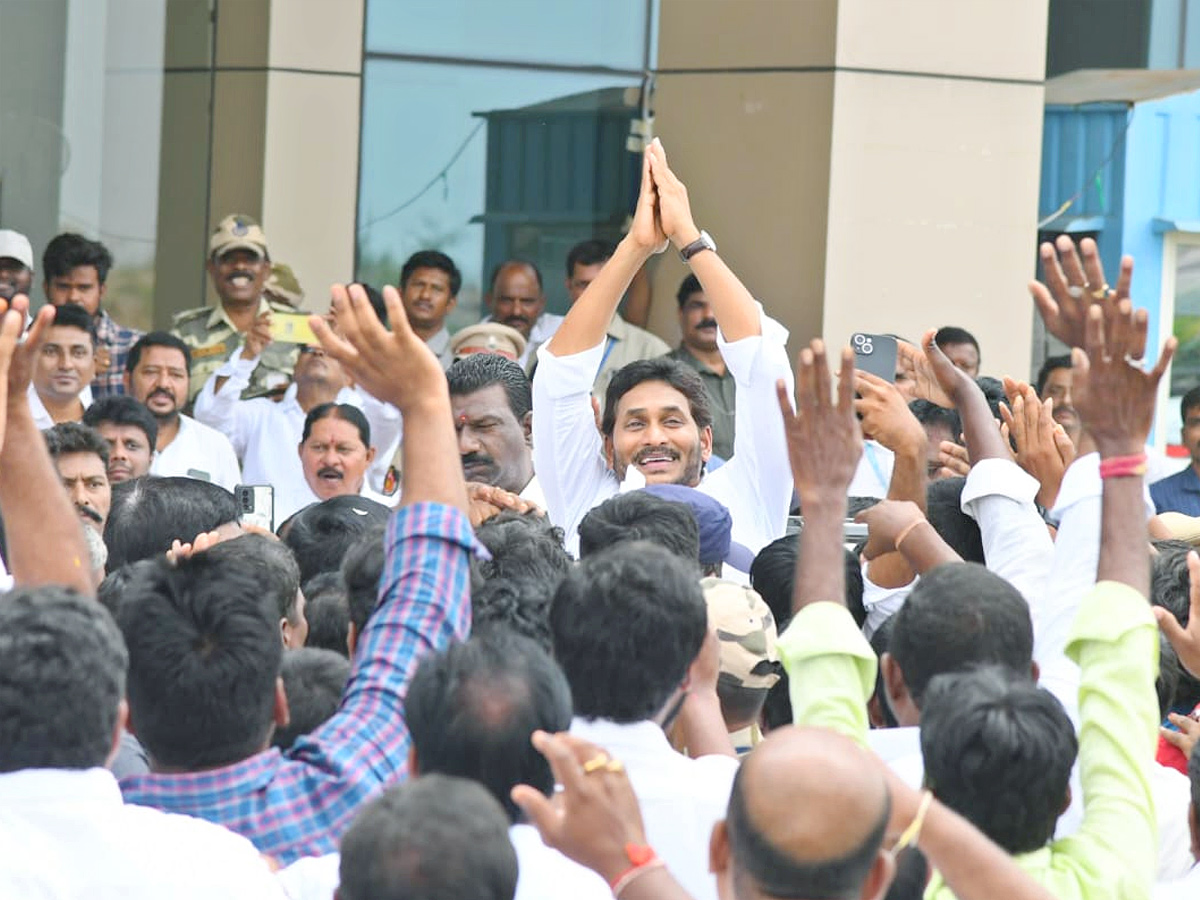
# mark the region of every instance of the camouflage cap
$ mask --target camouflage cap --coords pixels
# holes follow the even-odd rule
[[[209,254],[210,258],[222,255],[233,250],[240,249],[249,250],[264,258],[269,257],[267,239],[261,227],[253,218],[240,214],[232,214],[222,219],[210,237],[209,246]]]
[[[526,339],[516,330],[503,324],[494,322],[483,322],[460,329],[452,338],[450,344],[451,353],[456,360],[475,353],[494,353],[515,361],[523,354],[526,346]]]
[[[304,299],[304,293],[298,280],[291,267],[287,263],[276,262],[271,265],[271,273],[264,287],[264,293],[277,300],[288,305],[299,309]]]
[[[750,588],[736,583],[715,578],[704,578],[701,583],[707,605],[709,626],[716,629],[720,644],[720,684],[769,690],[779,679],[781,668],[776,647],[777,629],[770,609],[760,595]]]

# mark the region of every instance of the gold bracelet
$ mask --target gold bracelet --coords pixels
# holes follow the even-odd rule
[[[924,820],[933,800],[932,791],[925,790],[917,812],[913,820],[901,835],[894,848],[894,852],[898,852],[911,845],[915,845],[923,825]]]
[[[899,551],[902,543],[916,527],[923,523],[927,523],[927,519],[921,517],[908,525],[903,529],[897,537],[894,544],[896,550]]]

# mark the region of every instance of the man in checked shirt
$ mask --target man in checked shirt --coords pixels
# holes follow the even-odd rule
[[[332,301],[342,337],[334,336],[322,319],[311,320],[325,350],[337,358],[365,390],[397,407],[405,418],[404,499],[389,521],[378,604],[358,639],[352,672],[337,714],[286,752],[269,749],[272,730],[287,721],[287,700],[279,678],[281,653],[277,617],[264,608],[253,575],[231,559],[218,571],[201,551],[172,564],[162,560],[134,578],[122,600],[120,623],[130,650],[128,697],[133,728],[149,755],[152,773],[123,780],[125,801],[204,818],[230,828],[285,865],[303,856],[332,852],[361,805],[388,784],[403,778],[410,740],[402,702],[419,657],[465,639],[470,627],[468,558],[476,544],[466,515],[467,499],[444,373],[438,360],[409,325],[395,289],[384,289],[393,331],[384,331],[361,287],[334,287]]]

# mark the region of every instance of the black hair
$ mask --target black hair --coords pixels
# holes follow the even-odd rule
[[[981,533],[977,521],[962,511],[961,500],[962,492],[966,481],[965,477],[950,477],[930,483],[927,488],[927,519],[945,542],[965,561],[983,564],[985,560]]]
[[[279,619],[285,619],[292,624],[296,624],[299,616],[298,599],[301,584],[300,571],[296,559],[288,546],[278,540],[255,533],[249,533],[218,543],[208,551],[210,560],[216,563],[237,556],[242,559],[244,565],[253,572],[258,581],[263,599],[276,614]]]
[[[988,405],[993,419],[998,421],[1002,419],[1000,409],[1001,404],[1007,403],[1007,399],[1002,382],[998,379],[988,376],[981,376],[975,379],[976,384],[980,389]]]
[[[900,726],[888,701],[886,688],[883,677],[881,665],[877,665],[874,691],[872,699],[877,700],[886,728],[896,728]],[[893,614],[884,620],[871,636],[869,642],[878,659],[882,660],[883,654],[889,651],[895,618]]]
[[[88,334],[94,348],[96,341],[95,326],[92,316],[80,305],[76,303],[65,303],[55,308],[55,313],[51,323],[51,327],[73,327]]]
[[[351,284],[356,284],[362,288],[366,294],[369,302],[377,317],[381,323],[385,328],[389,327],[389,321],[387,307],[386,303],[381,292],[371,285],[364,282],[351,282]]]
[[[340,573],[346,589],[346,597],[350,621],[360,635],[378,602],[381,578],[385,560],[385,525],[378,524],[370,527],[355,538],[346,549],[340,565]]]
[[[509,267],[524,267],[530,269],[534,274],[539,291],[543,290],[543,277],[541,272],[537,265],[531,261],[525,259],[513,258],[501,262],[494,266],[489,277],[488,284],[490,289],[494,289],[495,282],[502,270]]]
[[[1181,421],[1186,421],[1188,410],[1193,408],[1200,407],[1200,385],[1191,389],[1182,396],[1180,403],[1180,409]]]
[[[1035,388],[1039,397],[1043,397],[1043,390],[1050,375],[1055,370],[1064,368],[1069,369],[1073,368],[1072,357],[1068,354],[1047,357],[1040,368],[1036,378]]]
[[[581,242],[572,247],[566,256],[566,276],[569,280],[573,275],[575,266],[580,265],[585,267],[603,263],[612,257],[616,246],[610,241],[596,238],[592,238]]]
[[[1073,724],[1056,697],[1035,685],[1030,677],[1002,667],[988,666],[939,676],[930,681],[922,710],[920,734],[926,784],[939,800],[971,822],[1000,847],[1014,856],[1040,849],[1050,840],[1067,798],[1070,773],[1079,749]]]
[[[327,418],[340,419],[349,423],[355,427],[363,444],[367,448],[371,448],[371,433],[369,423],[362,411],[357,407],[346,403],[326,402],[313,407],[308,413],[305,418],[301,440],[302,444],[307,441],[313,428],[317,422]]]
[[[532,409],[531,382],[519,364],[498,354],[490,353],[474,353],[454,362],[447,371],[449,393],[452,397],[469,395],[494,385],[499,385],[504,388],[510,410],[519,424]]]
[[[455,298],[462,286],[462,274],[454,262],[448,255],[436,250],[421,250],[411,255],[405,262],[400,271],[399,282],[401,289],[405,286],[412,275],[418,268],[430,268],[439,270],[448,275],[450,295]]]
[[[309,734],[331,717],[338,709],[351,669],[349,659],[333,651],[308,646],[283,652],[281,671],[289,712],[288,725],[277,729],[272,737],[272,746],[285,750],[289,749],[300,736]]]
[[[263,597],[260,566],[245,553],[196,553],[171,565],[163,558],[139,569],[127,586],[118,619],[129,650],[128,699],[138,738],[158,766],[193,770],[232,764],[255,754],[266,744],[273,722],[276,680],[280,672],[282,649],[277,608]]]
[[[570,689],[560,669],[547,652],[519,635],[498,631],[453,645],[441,653],[424,656],[408,689],[405,712],[420,775],[433,772],[478,780],[499,801],[514,824],[523,816],[509,795],[514,785],[527,784],[552,797],[555,783],[548,762],[531,744],[531,736],[536,729],[552,733],[568,730],[572,712]]]
[[[928,684],[938,675],[963,671],[975,665],[997,664],[1029,678],[1032,660],[1033,632],[1028,603],[1012,585],[977,563],[946,563],[923,575],[895,615],[889,650],[901,670],[913,702],[920,708]]]
[[[167,347],[181,352],[184,358],[184,368],[190,375],[191,367],[191,351],[187,344],[175,335],[164,331],[153,331],[142,336],[130,349],[125,368],[127,373],[134,373],[144,351],[152,347]]]
[[[499,631],[514,633],[530,640],[546,652],[552,652],[553,646],[549,623],[549,609],[558,581],[547,582],[531,577],[506,577],[485,580],[471,591],[472,613],[472,633],[476,635],[490,634]]]
[[[1151,560],[1151,579],[1150,600],[1152,605],[1164,607],[1169,612],[1186,628],[1190,618],[1190,577],[1187,565],[1187,554],[1194,548],[1187,542],[1176,540],[1157,540],[1152,543],[1158,552]],[[1200,681],[1180,665],[1176,685],[1171,702],[1172,707],[1190,710],[1200,703]]]
[[[699,431],[712,425],[712,416],[707,392],[699,374],[686,364],[667,357],[659,357],[631,362],[614,373],[606,390],[605,405],[601,426],[602,433],[607,437],[612,437],[616,421],[617,407],[621,398],[639,384],[649,381],[661,381],[683,394],[688,401],[690,414]]]
[[[679,687],[701,647],[707,631],[707,608],[694,568],[655,544],[629,541],[583,560],[561,581],[551,605],[550,618],[555,654],[571,687],[576,714],[589,719],[603,718],[626,724],[654,718]]]
[[[793,533],[776,539],[761,549],[756,556],[749,571],[751,587],[760,594],[771,610],[781,634],[792,617],[794,581],[799,549],[799,533]],[[863,602],[864,585],[861,565],[856,554],[844,549],[845,585],[845,600],[847,607],[860,628],[866,623],[866,612]]]
[[[309,505],[291,517],[283,542],[290,548],[299,564],[302,587],[318,573],[337,571],[350,546],[374,526],[386,524],[390,512],[381,504],[358,495],[344,495]]]
[[[198,535],[239,520],[240,510],[233,494],[216,484],[194,478],[144,476],[113,485],[111,506],[104,530],[104,539],[109,551],[108,571],[114,571],[123,565],[167,553],[175,539],[190,542]]]
[[[963,344],[968,344],[974,347],[978,353],[980,348],[977,340],[968,330],[955,326],[942,326],[935,334],[935,343],[940,349],[948,345]]]
[[[853,900],[860,896],[861,889],[875,862],[882,844],[891,809],[890,801],[885,799],[881,816],[859,844],[839,857],[812,861],[797,861],[771,842],[771,836],[760,831],[752,821],[745,798],[744,769],[739,769],[734,779],[725,820],[732,862],[735,895],[742,897],[761,895],[783,898],[822,898],[826,900]]]
[[[928,860],[920,850],[911,845],[895,854],[896,869],[894,878],[882,900],[923,900],[930,874]]]
[[[119,426],[132,426],[141,429],[147,438],[149,448],[152,453],[156,446],[158,431],[158,421],[146,406],[128,395],[108,395],[97,400],[85,410],[82,420],[85,425],[95,428],[104,422]]]
[[[694,567],[699,565],[700,543],[699,529],[693,510],[686,504],[667,500],[645,491],[629,491],[611,497],[588,511],[578,525],[580,558],[584,559],[619,543],[637,541],[652,543],[663,548],[687,565]]]
[[[498,804],[479,783],[434,773],[390,788],[363,807],[342,840],[340,851],[338,897],[346,900],[514,900],[518,875],[518,861],[508,834],[509,821]]]
[[[109,444],[95,429],[79,422],[63,422],[55,425],[42,432],[50,456],[55,459],[63,455],[79,453],[91,453],[99,457],[107,468],[109,457]]]
[[[677,291],[676,296],[679,308],[683,307],[691,296],[697,293],[703,292],[703,288],[697,276],[693,273],[689,273],[682,281]]]
[[[947,409],[924,399],[915,399],[908,404],[910,411],[923,426],[939,426],[945,428],[951,436],[951,440],[957,442],[962,432],[961,418],[955,409]]]
[[[66,276],[76,267],[88,266],[95,267],[99,284],[103,285],[113,264],[113,257],[107,248],[100,242],[87,239],[81,235],[67,232],[57,235],[46,245],[42,257],[43,275],[47,279]]]
[[[104,766],[113,746],[119,705],[124,696],[127,655],[122,637],[108,612],[94,600],[65,587],[49,585],[16,589],[4,595],[0,604],[0,761],[0,773],[30,769],[85,769]]]
[[[339,571],[318,573],[303,586],[306,601],[305,614],[309,628],[304,646],[334,651],[348,658],[348,643],[349,611],[345,588]]]

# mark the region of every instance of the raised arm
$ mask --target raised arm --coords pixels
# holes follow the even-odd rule
[[[8,567],[17,585],[62,584],[91,595],[96,587],[81,526],[30,411],[27,395],[31,374],[46,329],[54,316],[52,305],[41,308],[23,341],[18,344],[18,336],[29,302],[23,295],[13,299],[12,309],[0,299],[0,372],[5,373],[6,397],[0,403],[7,411],[0,411],[0,510],[4,517],[7,539]]]

